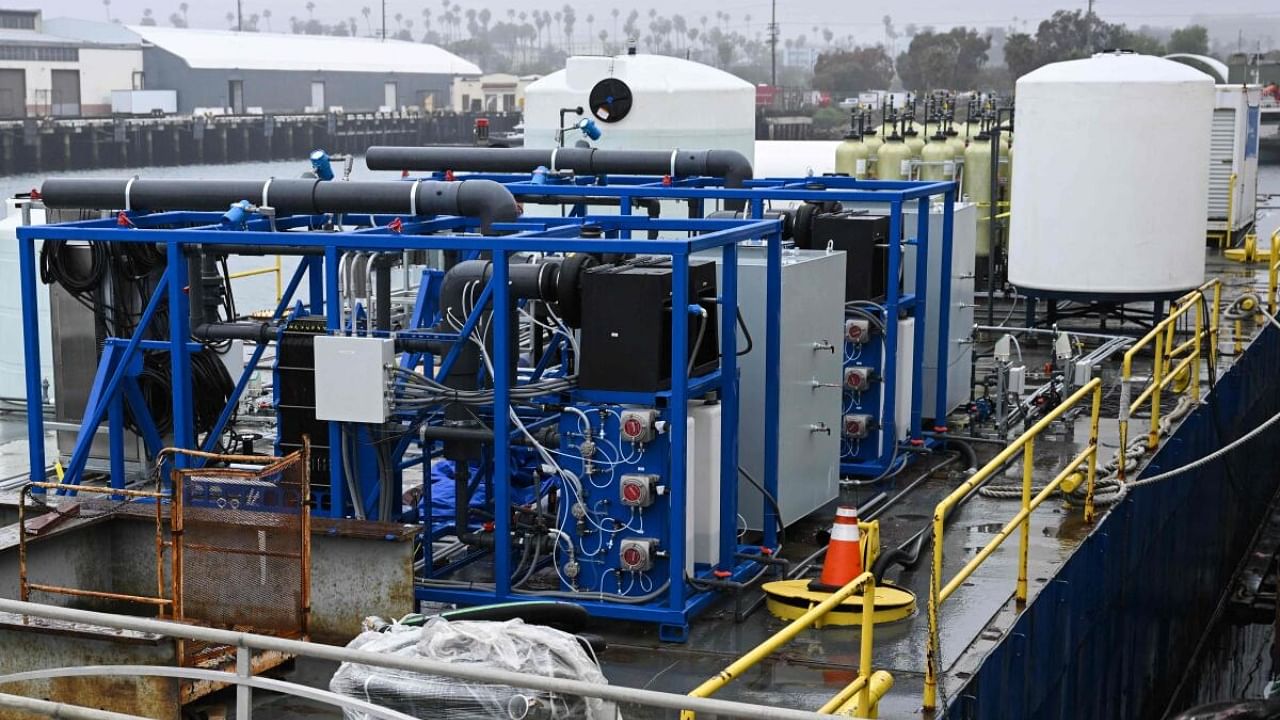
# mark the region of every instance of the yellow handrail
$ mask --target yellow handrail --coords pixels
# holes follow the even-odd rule
[[[1200,396],[1199,363],[1204,355],[1202,342],[1207,338],[1210,350],[1206,359],[1210,364],[1216,363],[1220,319],[1221,281],[1215,278],[1177,300],[1168,315],[1125,352],[1122,365],[1119,428],[1120,451],[1117,462],[1117,478],[1124,480],[1131,417],[1149,400],[1151,407],[1147,444],[1148,450],[1154,450],[1159,444],[1162,391],[1184,372],[1191,378],[1187,390],[1194,401]],[[1151,382],[1139,394],[1136,399],[1130,400],[1134,357],[1149,346],[1153,347]],[[1177,323],[1194,311],[1194,334],[1180,344],[1175,345]],[[1212,296],[1206,328],[1206,292],[1211,289]]]
[[[1102,380],[1096,377],[1075,392],[1043,417],[937,505],[933,517],[933,564],[928,611],[929,631],[927,642],[924,705],[926,712],[936,708],[938,675],[940,662],[939,608],[1015,530],[1020,529],[1019,569],[1016,585],[1016,601],[1019,607],[1024,606],[1028,597],[1027,576],[1031,514],[1087,462],[1084,521],[1091,523],[1095,514],[1093,496],[1096,474],[1099,422],[1102,397]],[[1023,452],[1023,482],[1020,511],[944,586],[942,581],[945,522],[948,515],[961,500],[1014,459],[1019,452]],[[1087,397],[1092,397],[1089,445],[1067,464],[1061,472],[1036,495],[1032,496],[1035,439],[1055,421],[1071,410]]]
[[[1277,289],[1280,278],[1280,229],[1278,229],[1270,236],[1269,261],[1269,274],[1268,307],[1269,314],[1275,315],[1277,310]]]
[[[268,274],[274,274],[275,278],[276,296],[276,301],[279,302],[283,293],[283,282],[282,278],[283,268],[282,256],[277,255],[273,265],[254,268],[230,273],[229,277],[233,280],[238,279]]]
[[[864,712],[873,713],[872,673],[871,668],[874,626],[875,580],[873,573],[864,572],[722,670],[689,693],[691,697],[708,697],[756,665],[799,634],[820,620],[861,589],[863,593],[861,617],[860,659],[857,678],[818,711],[828,715],[845,706],[849,699],[856,697],[857,704]],[[685,710],[681,714],[681,720],[695,720],[694,711]]]

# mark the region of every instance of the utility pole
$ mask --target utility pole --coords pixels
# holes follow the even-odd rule
[[[776,61],[776,55],[778,35],[778,27],[776,17],[776,8],[777,0],[772,0],[771,5],[771,21],[769,26],[771,53],[771,86],[777,88]]]
[[[1086,47],[1091,56],[1094,50],[1093,44],[1094,6],[1094,0],[1088,0],[1088,8],[1086,18]]]
[[[382,0],[381,5],[381,40],[384,42],[387,36],[386,27],[386,0]]]
[[[237,19],[237,31],[243,32],[242,5],[242,0],[237,0],[237,9],[236,13]]]

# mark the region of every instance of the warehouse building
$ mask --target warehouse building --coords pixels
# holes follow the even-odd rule
[[[143,81],[143,50],[138,38],[122,28],[90,40],[64,33],[63,21],[51,20],[46,23],[39,10],[0,9],[0,119],[107,115],[111,113],[111,94],[118,90],[140,89]]]
[[[218,109],[237,114],[260,111],[265,113],[318,112],[340,108],[346,112],[448,109],[455,77],[482,75],[478,66],[431,44],[367,38],[256,33],[142,26],[129,26],[142,39],[147,88],[176,89],[179,114]]]

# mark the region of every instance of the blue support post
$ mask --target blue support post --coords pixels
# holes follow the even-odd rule
[[[342,459],[343,441],[340,423],[328,422],[329,441],[331,517],[339,518],[344,517],[347,505],[349,500],[353,503],[354,499],[347,499],[344,469]],[[341,326],[342,300],[338,288],[338,265],[339,251],[336,246],[331,245],[326,247],[322,266],[325,278],[324,286],[329,288],[329,303],[313,305],[313,313],[324,307],[326,314],[326,326],[330,334],[336,333]],[[313,258],[312,278],[316,277],[319,260]],[[314,285],[312,291],[313,303],[316,297],[316,290]],[[319,295],[323,299],[323,291]]]
[[[509,419],[511,375],[509,365],[515,350],[509,346],[511,328],[509,276],[509,255],[507,251],[494,251],[493,256],[493,272],[490,286],[493,290],[494,356],[494,524],[494,577],[497,597],[504,597],[510,593],[511,577],[510,492],[511,474],[509,465],[510,453]]]
[[[898,329],[898,309],[901,292],[899,280],[902,263],[903,208],[901,199],[890,202],[890,218],[886,296],[884,306],[886,311],[884,340],[886,358],[895,358],[899,346]],[[883,463],[883,470],[888,470],[894,459],[898,433],[896,418],[896,402],[897,374],[886,360],[881,387],[882,396],[881,443],[879,462]]]
[[[204,452],[212,452],[217,445],[218,440],[234,412],[241,396],[267,347],[267,343],[259,343],[256,347],[241,373],[233,390],[201,449]],[[284,311],[289,305],[307,269],[307,263],[300,263],[278,302],[271,318],[273,322],[278,321],[283,315]],[[203,467],[206,462],[204,458],[195,458],[195,467]]]
[[[154,317],[161,298],[172,293],[171,281],[174,275],[173,268],[169,267],[165,271],[141,317],[133,335],[123,350],[117,350],[114,343],[107,343],[100,361],[73,452],[64,472],[64,482],[77,485],[89,455],[95,432],[107,411],[107,400],[119,392],[123,381],[127,374],[127,362],[143,343],[142,337]],[[164,346],[171,351],[173,344],[169,343]],[[175,388],[175,403],[178,395]],[[184,335],[179,341],[186,340]]]
[[[325,264],[333,264],[336,268],[336,263],[329,263],[327,252],[325,258],[311,257],[304,259],[303,263],[309,266],[308,285],[310,300],[309,312],[315,316],[324,312],[325,304]],[[331,292],[337,293],[338,289],[336,284],[329,287]],[[333,275],[334,281],[336,283],[336,271]]]
[[[739,403],[738,398],[737,337],[736,315],[738,304],[738,279],[737,244],[729,244],[722,248],[720,316],[721,361],[720,391],[721,403],[720,524],[719,568],[728,569],[734,567],[737,548],[738,426]]]
[[[110,486],[117,489],[122,488],[126,485],[125,469],[125,452],[124,439],[125,435],[124,418],[124,395],[120,392],[116,392],[107,399],[108,405],[109,461],[110,471]]]
[[[688,411],[688,368],[689,350],[688,333],[690,314],[689,273],[688,253],[672,254],[672,300],[671,391],[669,408],[671,509],[669,520],[669,570],[671,582],[669,594],[669,605],[672,610],[684,610],[686,591],[684,576],[688,549],[685,544],[687,519],[686,512],[690,502],[687,471],[688,443],[687,421]]]
[[[764,477],[762,481],[766,490],[774,498],[778,498],[778,480],[780,449],[779,430],[780,396],[780,356],[782,288],[782,232],[780,227],[767,237],[766,298],[765,315],[766,319],[765,362]],[[763,539],[765,547],[776,548],[778,536],[777,527],[781,521],[772,504],[765,499],[762,503],[763,511]]]
[[[953,251],[954,204],[956,194],[954,183],[944,194],[940,274],[940,286],[936,302],[939,308],[938,323],[938,349],[937,364],[939,369],[935,385],[937,394],[933,428],[935,432],[944,432],[946,428],[946,419],[949,411],[948,400],[949,389],[948,385],[949,351],[951,344],[950,313],[952,309]]]
[[[194,406],[192,392],[190,354],[187,344],[190,334],[189,310],[186,289],[189,282],[182,243],[174,242],[167,245],[167,258],[169,330],[169,343],[173,416],[173,430],[174,446],[181,448],[195,448],[194,429]],[[175,458],[176,467],[183,468],[189,467],[190,458],[179,453]],[[139,332],[147,327],[145,322],[139,324]]]
[[[911,361],[912,375],[910,425],[910,439],[913,444],[923,443],[922,428],[923,366],[929,305],[928,282],[930,255],[930,198],[921,196],[917,205],[916,254],[914,302],[912,313],[914,320],[914,335]],[[946,365],[938,367],[939,378],[946,370]],[[941,268],[942,274],[947,274],[948,268]],[[945,307],[939,307],[939,313],[945,312]],[[944,338],[939,338],[939,342],[944,342]]]
[[[38,302],[34,239],[22,238],[18,242],[20,279],[23,312],[23,334],[27,411],[27,425],[30,478],[34,481],[45,481],[45,463],[42,378],[40,352],[39,307]],[[34,488],[33,492],[44,494],[43,488]]]

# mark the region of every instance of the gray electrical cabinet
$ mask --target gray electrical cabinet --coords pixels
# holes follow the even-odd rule
[[[839,289],[844,287],[845,253],[788,249],[783,251],[780,356],[780,370],[778,503],[787,526],[838,497],[839,473],[844,300]],[[754,343],[752,351],[738,358],[740,372],[739,465],[763,484],[764,473],[766,256],[763,246],[738,246],[738,285],[739,307]],[[740,477],[737,508],[751,529],[762,530],[763,496],[750,482]],[[745,347],[745,338],[739,337],[739,347]]]
[[[946,405],[948,412],[969,401],[972,363],[970,339],[974,322],[974,288],[977,209],[972,203],[956,203],[954,207],[952,263],[949,269],[951,277],[950,298],[940,298],[940,291],[943,269],[941,247],[943,218],[940,205],[935,203],[930,213],[928,287],[922,385],[922,417],[931,418],[935,415],[939,369],[938,350],[940,339],[938,317],[944,306],[949,318],[947,338],[948,354],[946,365],[947,390]],[[915,292],[915,246],[907,246],[905,250],[904,286],[905,292]],[[904,209],[904,229],[907,237],[916,237],[917,214],[914,204]]]

